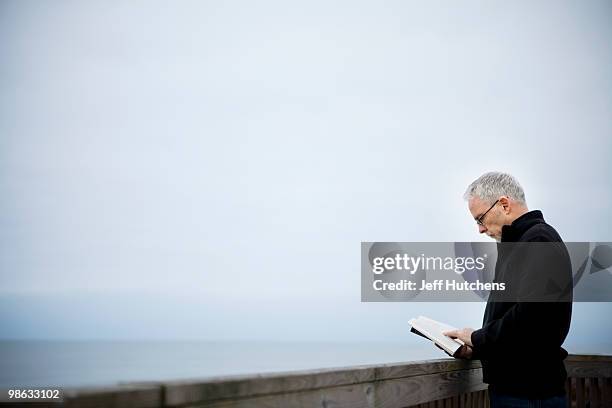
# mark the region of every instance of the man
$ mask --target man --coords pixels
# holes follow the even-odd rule
[[[487,301],[482,328],[478,330],[467,328],[445,332],[449,337],[461,339],[467,345],[458,351],[457,358],[478,359],[482,362],[483,381],[489,384],[489,397],[492,408],[511,407],[567,407],[567,401],[564,387],[567,375],[563,361],[568,353],[561,347],[568,333],[571,319],[571,294],[560,302],[495,301],[495,296],[491,295]],[[495,278],[507,280],[517,276],[524,282],[537,281],[538,277],[543,275],[543,269],[554,269],[554,273],[567,278],[571,282],[571,265],[569,256],[561,238],[554,228],[546,223],[541,212],[537,210],[529,211],[522,188],[512,175],[496,172],[489,172],[476,179],[467,189],[465,195],[469,210],[478,225],[478,230],[499,242]],[[528,291],[536,285],[522,284],[521,291]],[[524,245],[527,251],[514,250],[513,245]],[[546,256],[539,256],[546,251],[551,252]]]

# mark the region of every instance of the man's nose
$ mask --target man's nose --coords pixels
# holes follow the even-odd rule
[[[478,226],[479,230],[479,234],[480,232],[481,234],[487,231],[487,228],[485,226],[479,225]]]

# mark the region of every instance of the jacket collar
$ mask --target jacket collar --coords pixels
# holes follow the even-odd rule
[[[522,215],[513,221],[510,225],[506,225],[502,227],[502,235],[501,242],[515,242],[519,240],[524,233],[536,224],[543,223],[545,222],[541,211],[537,210],[532,210]]]

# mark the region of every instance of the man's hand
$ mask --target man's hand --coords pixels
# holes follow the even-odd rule
[[[453,356],[454,357],[458,359],[471,359],[473,354],[473,349],[467,345],[463,345],[462,347],[457,350]]]
[[[471,339],[471,335],[474,331],[474,329],[470,328],[464,328],[462,329],[452,330],[443,332],[442,334],[454,339],[455,338],[456,338],[462,341],[467,345],[471,347],[473,347],[473,345]]]

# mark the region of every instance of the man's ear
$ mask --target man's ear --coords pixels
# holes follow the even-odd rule
[[[510,201],[508,197],[506,196],[501,196],[499,199],[500,205],[502,206],[502,210],[506,215],[509,214],[510,210]]]

